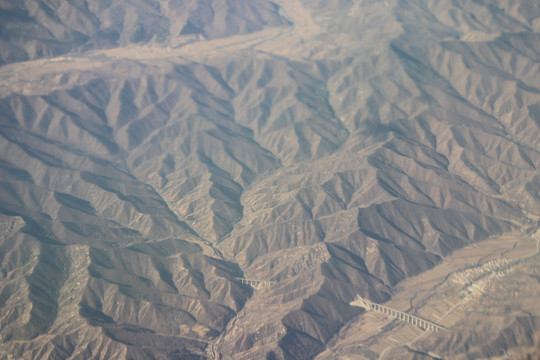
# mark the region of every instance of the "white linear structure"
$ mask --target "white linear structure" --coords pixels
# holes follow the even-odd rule
[[[422,329],[432,331],[447,330],[446,328],[429,320],[423,319],[413,315],[397,310],[375,303],[363,298],[358,296],[356,300],[362,304],[361,306],[369,310],[377,311],[386,314],[403,321],[416,326]]]
[[[242,278],[236,278],[234,279],[244,284],[246,284],[252,286],[252,287],[269,286],[276,284],[278,282],[272,281],[261,280]]]

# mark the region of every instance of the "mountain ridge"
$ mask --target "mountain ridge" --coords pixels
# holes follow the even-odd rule
[[[116,1],[114,6],[46,10],[47,4],[2,2],[0,12],[5,18],[19,11],[19,24],[25,29],[32,21],[50,28],[44,36],[67,41],[69,48],[59,48],[44,41],[31,50],[33,31],[16,41],[15,22],[2,26],[2,43],[11,43],[1,55],[0,119],[0,203],[2,238],[0,245],[0,296],[7,304],[0,308],[2,352],[21,357],[76,358],[156,358],[221,356],[242,359],[257,357],[306,359],[315,357],[346,322],[362,311],[348,304],[358,295],[381,302],[391,298],[400,282],[434,267],[457,249],[502,233],[535,229],[540,218],[540,158],[538,108],[538,8],[533,1],[501,1],[502,10],[485,2],[467,1],[460,5],[423,1],[349,2],[273,2],[258,0],[245,9],[245,1],[211,2],[185,1],[177,10],[167,1]],[[241,277],[279,282],[265,289],[254,289],[235,280]],[[99,37],[112,29],[118,34],[110,41]],[[86,24],[87,28],[66,30],[66,24]],[[137,18],[141,31],[125,21]],[[125,15],[116,17],[111,10],[124,8]]]

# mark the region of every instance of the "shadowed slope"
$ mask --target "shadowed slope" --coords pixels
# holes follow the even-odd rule
[[[266,0],[250,1],[161,1],[155,0],[109,1],[46,2],[32,0],[23,2],[4,0],[0,2],[1,32],[0,45],[0,63],[10,63],[20,61],[61,55],[74,51],[103,49],[132,44],[145,44],[154,43],[170,46],[177,46],[187,42],[202,38],[210,39],[254,32],[261,30],[267,26],[288,26],[288,21],[279,15],[279,8],[275,3]]]
[[[391,297],[400,281],[431,268],[456,249],[506,231],[535,229],[540,215],[539,81],[538,15],[532,1],[502,1],[499,9],[479,1],[465,1],[459,5],[426,1],[346,2],[310,2],[297,0],[276,5],[270,2],[184,2],[176,8],[165,2],[62,5],[54,17],[43,5],[2,4],[23,18],[32,16],[49,26],[43,36],[81,50],[120,46],[110,51],[1,67],[0,130],[0,240],[2,351],[26,358],[99,357],[133,358],[226,356],[237,359],[276,358],[312,359],[359,309],[348,305],[357,294],[381,303]],[[278,282],[266,289],[252,289],[233,280],[238,277]],[[64,52],[44,40],[42,54]],[[180,48],[166,50],[159,42],[184,43]],[[8,59],[17,52],[11,48],[3,58]],[[124,20],[137,19],[140,29]],[[149,47],[121,47],[133,43]]]

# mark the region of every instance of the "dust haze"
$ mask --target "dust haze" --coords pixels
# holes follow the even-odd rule
[[[540,171],[540,7],[535,0],[465,0],[457,2],[422,0],[289,0],[136,0],[52,2],[0,0],[0,359],[400,359],[537,358],[540,354],[540,309],[534,304],[540,294]],[[420,318],[441,326],[440,332],[418,327]]]

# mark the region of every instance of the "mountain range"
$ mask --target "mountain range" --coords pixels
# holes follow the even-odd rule
[[[169,0],[26,1],[0,0],[0,354],[27,359],[206,359],[311,359],[325,349],[330,339],[362,309],[349,304],[359,295],[381,303],[391,298],[400,282],[434,267],[457,249],[510,231],[533,232],[539,227],[540,208],[540,4],[532,0],[474,0],[452,1],[410,0],[363,1]],[[272,285],[251,286],[237,279],[252,279]]]

